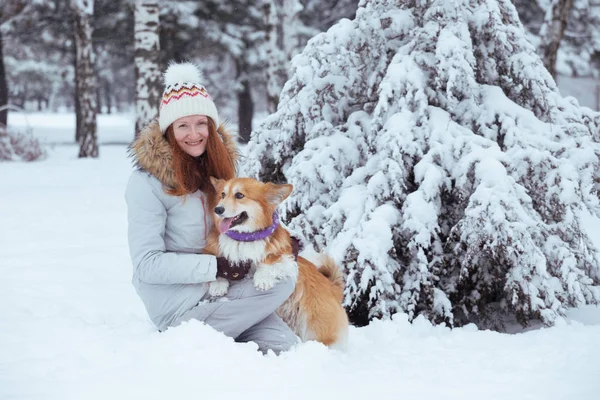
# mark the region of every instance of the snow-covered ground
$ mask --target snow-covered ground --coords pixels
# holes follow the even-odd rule
[[[131,168],[124,145],[101,146],[99,160],[78,160],[76,146],[54,146],[46,160],[32,163],[0,163],[0,391],[0,399],[205,399],[408,399],[500,399],[579,400],[600,398],[600,308],[591,306],[571,311],[569,320],[555,327],[512,334],[479,331],[472,326],[452,330],[433,326],[421,319],[409,325],[404,315],[362,328],[351,328],[348,352],[332,351],[317,343],[305,343],[280,356],[259,354],[254,343],[240,344],[196,321],[157,334],[130,282],[131,271],[126,238],[126,212],[123,193]],[[71,140],[74,132],[65,117],[30,115],[35,135]],[[100,143],[127,142],[134,123],[126,116],[103,116],[99,128]],[[589,224],[599,234],[599,224]]]
[[[24,131],[29,128],[33,130],[33,134],[42,141],[49,144],[60,144],[62,145],[73,144],[75,140],[75,127],[76,119],[74,113],[19,112],[14,112],[10,111],[8,115],[8,123],[9,127],[17,128]],[[98,140],[99,144],[125,144],[131,141],[134,134],[135,126],[135,118],[133,114],[97,114],[98,134]]]

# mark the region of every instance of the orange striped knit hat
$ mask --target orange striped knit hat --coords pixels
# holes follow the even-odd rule
[[[211,97],[204,86],[199,82],[203,81],[201,73],[197,66],[191,63],[186,62],[184,63],[171,63],[164,74],[165,90],[163,94],[159,112],[159,125],[162,132],[165,133],[166,129],[176,120],[182,117],[193,115],[205,115],[211,118],[217,127],[219,126],[219,121],[217,109]]]

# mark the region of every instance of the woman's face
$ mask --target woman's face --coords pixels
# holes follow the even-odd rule
[[[175,139],[181,149],[191,156],[196,157],[202,155],[205,151],[209,134],[208,123],[208,117],[203,115],[192,115],[177,119],[173,123],[173,130]]]

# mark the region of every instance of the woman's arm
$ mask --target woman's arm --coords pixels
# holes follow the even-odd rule
[[[167,214],[165,207],[155,191],[159,189],[151,183],[152,178],[143,172],[135,171],[130,178],[125,194],[128,211],[128,234],[129,248],[135,275],[142,281],[152,284],[193,284],[216,280],[217,264],[216,259],[213,255],[203,254],[190,254],[170,252],[166,251],[164,239]]]

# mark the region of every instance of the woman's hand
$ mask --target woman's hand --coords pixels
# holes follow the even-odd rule
[[[226,258],[222,257],[217,257],[217,277],[219,277],[230,280],[240,280],[244,278],[247,274],[252,266],[252,261],[246,260],[234,263],[230,263]]]

